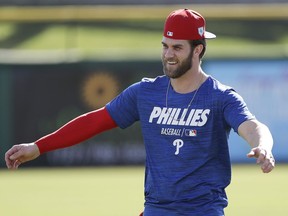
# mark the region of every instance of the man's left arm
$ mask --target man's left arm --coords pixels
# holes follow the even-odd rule
[[[244,122],[239,126],[238,131],[239,135],[247,141],[251,147],[251,151],[247,154],[247,157],[252,158],[257,158],[257,164],[261,164],[261,168],[264,173],[269,173],[275,166],[275,161],[272,153],[273,143],[273,139],[270,131],[268,127],[262,123],[254,119],[255,120],[248,120]]]

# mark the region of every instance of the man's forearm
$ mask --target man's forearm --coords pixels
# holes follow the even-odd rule
[[[41,138],[35,142],[39,149],[41,154],[50,151],[71,146],[77,144],[94,136],[102,132],[113,128],[117,126],[116,124],[110,116],[108,112],[105,108],[101,108],[103,109],[96,110],[82,115],[72,120],[55,132]]]
[[[239,135],[245,139],[249,144],[252,148],[259,147],[263,148],[267,151],[272,151],[273,143],[273,139],[270,131],[268,127],[260,122],[256,120],[251,120],[243,123],[239,126],[239,130],[238,131]]]

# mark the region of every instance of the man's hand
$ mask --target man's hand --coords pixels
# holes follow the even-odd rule
[[[264,173],[268,173],[274,169],[275,165],[275,160],[272,153],[273,143],[273,138],[269,129],[267,126],[260,122],[255,119],[251,119],[253,120],[248,120],[239,125],[238,131],[239,135],[245,139],[249,144],[251,146],[251,150],[247,155],[248,158],[257,158],[257,164],[261,165],[261,168]]]
[[[8,169],[17,169],[19,166],[21,164],[28,161],[32,160],[36,158],[40,155],[40,152],[37,145],[34,143],[28,143],[30,144],[25,144],[15,145],[10,149],[6,152],[5,157],[6,164]]]
[[[273,169],[275,166],[275,160],[271,152],[267,152],[265,149],[258,147],[254,148],[252,148],[250,152],[247,155],[248,158],[257,158],[257,164],[260,164],[261,166],[261,168],[264,173],[268,173],[273,170]]]

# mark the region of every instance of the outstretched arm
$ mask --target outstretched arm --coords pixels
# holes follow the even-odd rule
[[[9,169],[17,169],[20,164],[37,158],[41,154],[50,151],[71,146],[77,144],[94,136],[104,131],[117,127],[116,123],[114,121],[109,114],[105,107],[102,108],[85,114],[84,114],[72,120],[55,132],[41,138],[35,142],[26,144],[15,145],[10,149],[6,152],[5,157],[6,164]]]
[[[256,120],[249,120],[244,122],[239,126],[238,131],[239,135],[245,139],[250,145],[251,146],[251,150],[247,155],[247,157],[252,158],[257,158],[257,163],[261,165],[261,168],[264,173],[269,173],[275,166],[275,161],[272,152],[273,143],[273,139],[271,134],[269,128],[265,125]]]

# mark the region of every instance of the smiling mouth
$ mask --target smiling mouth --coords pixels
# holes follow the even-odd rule
[[[167,64],[172,65],[176,65],[178,63],[175,61],[166,61]]]

